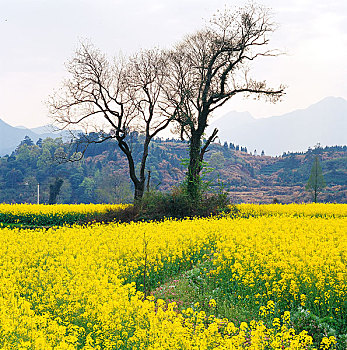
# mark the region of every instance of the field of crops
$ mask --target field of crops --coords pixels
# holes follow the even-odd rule
[[[126,208],[129,205],[93,204],[79,204],[74,205],[58,204],[54,205],[36,204],[0,204],[0,223],[5,224],[31,225],[44,226],[51,226],[67,224],[73,224],[77,222],[91,221],[99,214],[103,214],[110,210],[114,210],[114,211]]]
[[[323,349],[346,349],[347,317],[347,275],[346,271],[347,251],[347,205],[313,205],[239,206],[239,217],[210,218],[189,220],[123,224],[96,224],[35,230],[0,228],[0,349],[308,349],[319,346]],[[170,293],[170,300],[156,298],[161,285],[170,287],[186,273],[190,275],[188,282],[197,288],[199,280],[205,286],[200,298],[183,307],[178,293]],[[254,312],[252,319],[233,319],[233,309],[251,307]],[[40,216],[40,210],[30,212],[34,206],[22,206],[22,213]],[[54,206],[55,215],[59,215],[58,206]],[[320,341],[315,345],[315,335]]]

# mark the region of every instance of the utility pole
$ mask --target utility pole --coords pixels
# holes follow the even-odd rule
[[[38,182],[37,187],[37,204],[41,203],[40,202],[39,195],[40,197],[40,185]]]

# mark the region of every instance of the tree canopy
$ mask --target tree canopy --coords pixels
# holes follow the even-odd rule
[[[312,166],[310,176],[306,185],[306,190],[310,191],[314,202],[317,202],[318,198],[318,196],[326,186],[321,166],[319,160],[318,156],[316,155]]]
[[[179,124],[177,130],[181,137],[189,140],[190,150],[190,160],[188,168],[188,191],[192,197],[196,197],[199,191],[200,173],[204,155],[211,142],[215,140],[218,130],[216,129],[202,142],[206,129],[214,111],[219,108],[237,94],[251,95],[257,98],[263,97],[270,102],[277,102],[285,92],[283,84],[276,88],[269,87],[265,80],[259,82],[250,76],[250,64],[261,57],[277,56],[278,52],[268,48],[270,34],[276,29],[267,8],[251,4],[233,11],[226,9],[217,13],[205,28],[187,36],[169,52],[169,73],[166,88],[168,105],[176,112],[174,120]]]
[[[144,192],[146,176],[146,166],[151,140],[171,124],[180,137],[189,141],[189,160],[187,172],[187,192],[193,200],[199,198],[200,176],[204,156],[209,146],[217,136],[217,128],[203,141],[206,129],[214,111],[222,106],[234,96],[240,94],[257,98],[263,97],[270,102],[277,102],[284,93],[284,86],[280,85],[276,88],[270,88],[265,80],[257,80],[251,77],[250,69],[253,62],[261,57],[277,56],[278,51],[269,49],[269,36],[275,29],[268,8],[252,4],[233,10],[227,9],[218,12],[204,28],[192,34],[188,35],[171,49],[165,50],[154,49],[141,51],[129,57],[118,57],[111,60],[89,43],[81,43],[74,56],[67,64],[69,78],[64,81],[62,88],[49,99],[50,112],[55,121],[63,128],[70,128],[77,125],[83,127],[86,132],[84,141],[88,145],[115,139],[119,147],[127,159],[130,178],[134,186],[134,199],[140,199]],[[136,169],[131,137],[133,132],[138,132],[142,137],[140,166]],[[90,131],[94,131],[93,139],[89,139]]]

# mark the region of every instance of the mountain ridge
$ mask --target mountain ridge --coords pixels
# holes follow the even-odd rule
[[[14,127],[4,121],[0,117],[0,156],[3,156],[7,154],[11,154],[25,137],[26,136],[30,137],[35,144],[39,138],[44,139],[48,137],[53,138],[61,137],[66,138],[64,132],[59,131],[55,132],[53,125],[46,125],[30,129],[24,126],[20,126]]]
[[[265,154],[275,156],[280,155],[285,152],[301,152],[319,143],[323,146],[347,145],[347,101],[343,98],[329,96],[305,108],[296,110],[280,115],[263,118],[255,118],[248,112],[242,112],[230,111],[220,118],[211,122],[205,134],[210,135],[214,127],[219,130],[218,135],[221,142],[233,143],[245,146],[252,152],[260,153],[263,149]],[[0,119],[0,156],[11,153],[27,135],[35,142],[40,138],[52,137],[50,138],[64,137],[64,133],[56,132],[51,124],[29,129],[24,126],[14,127]]]
[[[258,153],[264,150],[266,154],[276,156],[288,151],[293,152],[303,151],[319,143],[323,146],[345,145],[347,141],[346,133],[347,127],[347,101],[340,97],[327,97],[322,100],[304,109],[299,109],[280,115],[263,118],[254,118],[250,113],[232,111],[215,121],[211,123],[207,130],[208,135],[216,127],[219,131],[218,136],[222,142],[226,141],[244,145],[248,147],[252,152],[256,149]]]

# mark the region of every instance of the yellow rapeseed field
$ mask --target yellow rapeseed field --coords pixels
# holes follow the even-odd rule
[[[245,203],[236,205],[236,207],[239,211],[240,216],[278,216],[282,215],[289,216],[304,216],[327,217],[347,217],[347,204],[324,203],[282,204],[249,204]]]
[[[0,222],[5,223],[13,223],[37,225],[61,225],[65,223],[75,223],[78,219],[91,218],[96,214],[102,214],[110,210],[116,211],[128,207],[128,204],[57,204],[53,205],[39,204],[0,204]]]
[[[314,215],[314,205],[303,210],[299,205],[288,207],[277,215],[273,206],[263,217],[259,214],[245,218],[212,218],[177,221],[169,220],[160,223],[102,224],[31,230],[0,228],[0,349],[307,349],[311,348],[312,339],[306,331],[296,334],[290,321],[290,309],[302,307],[317,314],[339,320],[346,317],[347,276],[346,271],[346,231],[347,227],[346,206],[331,205],[319,207],[319,215]],[[246,299],[259,306],[259,319],[237,325],[226,319],[206,315],[196,304],[179,313],[175,303],[167,304],[143,293],[154,289],[164,280],[192,267],[205,259],[212,259],[212,269],[206,272],[208,278],[213,279],[219,288],[237,299]],[[322,349],[335,348],[335,337],[324,337],[321,345]],[[216,307],[215,300],[210,300],[211,309]],[[259,210],[256,206],[248,208],[249,212]],[[271,323],[267,322],[269,315],[273,318]]]
[[[8,204],[0,203],[0,211],[3,215],[4,213],[19,214],[26,214],[26,213],[39,215],[46,214],[56,214],[65,215],[71,213],[81,213],[100,212],[104,212],[109,209],[115,209],[124,208],[130,205],[126,204],[56,204],[52,205],[40,204]]]

